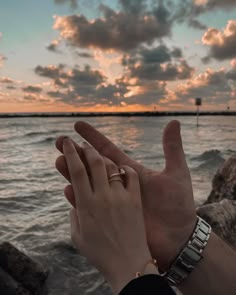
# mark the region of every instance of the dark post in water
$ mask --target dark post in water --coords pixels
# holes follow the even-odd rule
[[[202,104],[202,98],[196,98],[195,100],[195,104],[197,107],[197,128],[199,125],[199,108]]]

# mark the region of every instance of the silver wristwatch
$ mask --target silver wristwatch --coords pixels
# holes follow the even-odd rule
[[[168,280],[169,284],[174,286],[178,285],[183,282],[186,277],[190,274],[197,264],[202,258],[202,253],[209,239],[211,231],[211,227],[208,223],[198,216],[198,220],[194,231],[191,237],[183,249],[171,265],[167,272],[160,274]]]

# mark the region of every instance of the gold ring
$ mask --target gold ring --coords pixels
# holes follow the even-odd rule
[[[120,176],[120,173],[113,173],[115,174],[111,174],[109,177],[109,179],[110,179],[116,176]]]
[[[114,173],[109,176],[109,180],[110,179],[116,176],[121,176],[126,174],[126,172],[123,168],[119,168],[119,172],[118,173]]]
[[[113,182],[114,181],[118,181],[122,183],[123,184],[124,184],[123,180],[120,178],[116,178],[114,179],[109,179],[109,183]]]

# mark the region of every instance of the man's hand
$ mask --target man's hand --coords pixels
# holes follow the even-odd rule
[[[156,171],[146,168],[130,158],[125,154],[109,140],[97,130],[85,122],[77,122],[74,129],[85,139],[102,155],[112,160],[118,166],[127,165],[133,168],[138,174],[140,179],[142,195],[142,199],[148,242],[152,256],[158,260],[158,264],[162,270],[166,270],[172,261],[187,241],[191,235],[196,223],[196,213],[194,204],[191,179],[188,167],[185,159],[180,132],[180,125],[178,121],[171,121],[166,127],[163,134],[163,146],[166,164],[165,168],[161,171]],[[64,156],[60,156],[56,162],[56,166],[59,172],[70,181],[70,177]],[[75,206],[73,190],[70,185],[65,188],[65,194],[69,201]],[[57,139],[56,146],[63,153],[62,141],[63,143],[63,136]],[[79,145],[75,144],[78,153],[81,153]]]

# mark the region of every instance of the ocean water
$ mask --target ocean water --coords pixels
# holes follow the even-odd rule
[[[55,160],[59,153],[54,146],[55,138],[60,135],[67,135],[78,141],[82,140],[73,129],[75,118],[11,118],[7,119],[0,119],[0,241],[7,241],[11,242],[50,269],[48,294],[58,295],[89,294],[110,294],[109,289],[100,274],[89,263],[74,250],[71,244],[69,230],[69,206],[64,197],[63,190],[66,183],[56,170],[54,164]],[[194,117],[178,117],[181,123],[181,130],[186,157],[191,172],[196,205],[204,202],[210,193],[212,177],[218,168],[225,160],[236,152],[236,117],[216,117],[200,117],[200,127],[196,129],[196,122]],[[162,147],[162,132],[165,125],[173,118],[169,117],[100,117],[98,118],[86,118],[87,121],[97,128],[112,140],[130,156],[150,167],[160,170],[164,167],[164,161]]]

